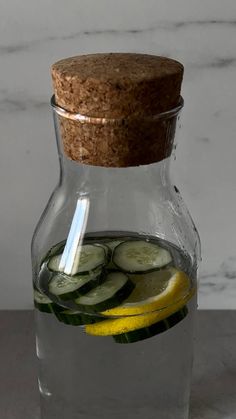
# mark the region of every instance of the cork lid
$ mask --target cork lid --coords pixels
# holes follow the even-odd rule
[[[52,65],[52,77],[56,104],[68,112],[94,118],[120,119],[121,124],[110,125],[104,124],[102,120],[100,126],[93,127],[91,121],[83,124],[70,120],[60,119],[61,133],[65,152],[69,158],[88,164],[117,167],[144,164],[163,159],[171,147],[167,143],[165,129],[156,123],[148,126],[144,119],[175,108],[179,104],[181,84],[183,75],[183,67],[181,63],[169,58],[144,54],[122,53],[109,53],[78,56],[61,60]]]
[[[59,61],[52,66],[52,76],[56,102],[62,107],[71,112],[76,112],[90,116],[97,117],[119,118],[131,115],[153,115],[171,109],[178,103],[183,75],[183,66],[177,61],[164,57],[143,54],[123,53],[111,53],[109,54],[97,54],[72,57]]]

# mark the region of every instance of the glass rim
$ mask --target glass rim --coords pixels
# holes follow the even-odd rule
[[[70,112],[56,104],[55,95],[53,95],[50,102],[53,109],[59,116],[84,124],[86,123],[93,124],[99,124],[103,125],[108,124],[120,124],[125,121],[138,120],[148,120],[152,121],[159,120],[164,120],[172,118],[178,115],[184,105],[184,100],[181,95],[177,106],[167,111],[161,112],[157,114],[151,115],[141,115],[135,116],[131,115],[125,116],[121,118],[98,117],[94,117],[82,114],[75,112],[77,113]]]

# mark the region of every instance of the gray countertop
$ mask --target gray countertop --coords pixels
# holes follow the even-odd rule
[[[191,419],[236,419],[236,311],[198,311],[195,344],[195,356],[191,404]],[[35,347],[34,338],[34,323],[32,311],[0,311],[0,318],[0,419],[39,419],[39,400],[37,387]]]

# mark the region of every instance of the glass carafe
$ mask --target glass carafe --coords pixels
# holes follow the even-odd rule
[[[170,151],[158,162],[129,167],[100,167],[71,160],[65,152],[63,141],[63,123],[71,119],[75,125],[83,123],[81,115],[69,112],[58,106],[52,97],[52,103],[60,166],[59,182],[52,194],[35,231],[32,243],[33,279],[35,297],[36,335],[42,419],[106,419],[111,418],[146,419],[188,419],[192,361],[193,325],[196,308],[197,269],[200,256],[199,236],[178,190],[170,178],[169,169],[171,159]],[[154,115],[159,127],[163,125],[172,148],[183,102],[181,98],[176,108]],[[99,118],[87,122],[93,124],[105,124]],[[82,255],[82,246],[87,246],[88,254]]]

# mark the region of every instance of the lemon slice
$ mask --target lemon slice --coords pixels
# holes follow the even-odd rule
[[[140,283],[147,281],[146,274],[142,276],[143,279],[136,277],[136,289],[126,301],[126,303],[119,306],[114,309],[108,310],[102,313],[113,315],[124,316],[116,319],[108,319],[95,324],[85,326],[85,330],[87,334],[102,336],[122,334],[131,331],[144,328],[152,325],[167,318],[182,308],[189,300],[195,292],[194,288],[190,289],[190,280],[186,274],[173,268],[168,268],[168,274],[164,272],[165,280],[162,276],[162,284],[160,288],[165,288],[158,294],[154,295],[154,292],[158,291],[158,286],[153,284],[154,280],[151,280],[149,285]],[[127,304],[127,300],[138,299],[139,297],[140,301],[134,301]],[[148,298],[143,299],[143,295],[148,296],[148,288],[150,288]],[[142,289],[145,289],[142,295]],[[161,274],[158,271],[158,276]]]
[[[109,316],[120,316],[142,314],[161,309],[171,305],[186,296],[189,292],[191,285],[189,277],[182,271],[180,271],[172,267],[170,268],[145,274],[135,275],[130,276],[131,280],[135,284],[135,288],[128,298],[120,305],[112,309],[104,311],[102,314]]]

